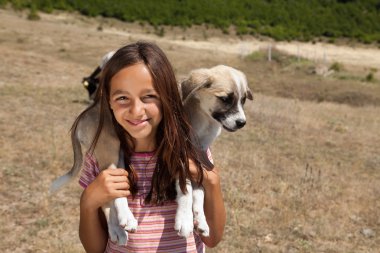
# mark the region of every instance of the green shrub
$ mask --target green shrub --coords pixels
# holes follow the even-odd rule
[[[28,20],[38,20],[40,19],[40,15],[39,17],[38,12],[36,6],[33,4],[30,8],[29,13],[27,17]]]
[[[163,27],[155,27],[155,34],[160,37],[163,37],[165,35],[165,31]]]
[[[332,70],[336,72],[339,72],[343,70],[343,65],[341,63],[335,62],[329,67],[329,70]]]
[[[252,61],[261,61],[265,59],[266,59],[267,55],[267,53],[263,50],[258,50],[260,51],[256,51],[246,56],[245,55],[245,60]]]
[[[367,74],[364,80],[364,81],[368,82],[372,82],[375,81],[374,73],[372,72],[371,72]]]
[[[0,0],[0,7],[4,7],[7,3],[9,1],[4,0]]]

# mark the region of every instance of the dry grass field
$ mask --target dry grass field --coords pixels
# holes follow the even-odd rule
[[[69,130],[75,118],[88,104],[86,92],[80,84],[81,79],[92,71],[103,54],[126,43],[140,39],[156,41],[170,57],[179,78],[195,68],[224,64],[239,68],[247,74],[255,99],[246,104],[248,123],[243,130],[231,134],[223,132],[212,148],[215,161],[222,171],[223,189],[228,216],[224,240],[215,248],[206,252],[267,252],[296,253],[300,252],[351,253],[379,253],[380,242],[380,85],[377,70],[380,66],[366,67],[358,61],[356,65],[342,65],[326,78],[313,73],[317,64],[307,60],[296,60],[292,57],[276,52],[271,62],[266,61],[262,53],[254,53],[247,57],[223,51],[188,46],[188,41],[203,43],[200,39],[212,41],[211,37],[205,38],[206,31],[224,42],[232,38],[214,31],[190,29],[186,31],[168,29],[164,37],[158,37],[146,26],[122,24],[113,20],[89,19],[73,14],[41,15],[41,20],[29,21],[24,14],[0,9],[0,236],[0,252],[10,253],[33,252],[50,252],[75,253],[84,252],[78,238],[79,200],[81,189],[75,181],[52,197],[47,192],[53,179],[67,171],[73,165]],[[182,46],[175,38],[181,38],[187,45]]]

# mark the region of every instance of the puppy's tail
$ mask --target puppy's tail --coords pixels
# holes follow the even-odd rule
[[[53,181],[53,182],[50,188],[49,193],[52,194],[56,192],[62,187],[69,182],[72,178],[71,172],[66,174],[60,177]]]
[[[71,135],[74,157],[74,163],[70,171],[65,174],[65,175],[61,176],[55,180],[53,182],[50,188],[49,193],[52,194],[56,192],[62,187],[68,183],[78,174],[81,169],[82,164],[83,160],[83,156],[80,142],[79,142],[77,134],[77,129],[74,127],[72,130]]]
[[[76,176],[79,172],[81,168],[82,162],[82,154],[80,154],[81,156],[79,160],[79,158],[75,159],[74,165],[73,166],[71,170],[65,174],[54,180],[50,187],[49,193],[52,194],[54,194],[55,193],[65,185],[71,181],[72,179],[76,177]]]

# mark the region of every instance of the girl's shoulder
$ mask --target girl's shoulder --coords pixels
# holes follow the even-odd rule
[[[79,183],[83,188],[86,188],[96,177],[100,172],[98,163],[96,159],[92,154],[88,153],[86,153],[84,158],[84,162],[83,162],[80,176]]]

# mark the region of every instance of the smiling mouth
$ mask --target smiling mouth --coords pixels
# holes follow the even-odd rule
[[[134,126],[138,126],[143,124],[149,120],[150,119],[147,119],[143,120],[127,120],[128,123]]]

